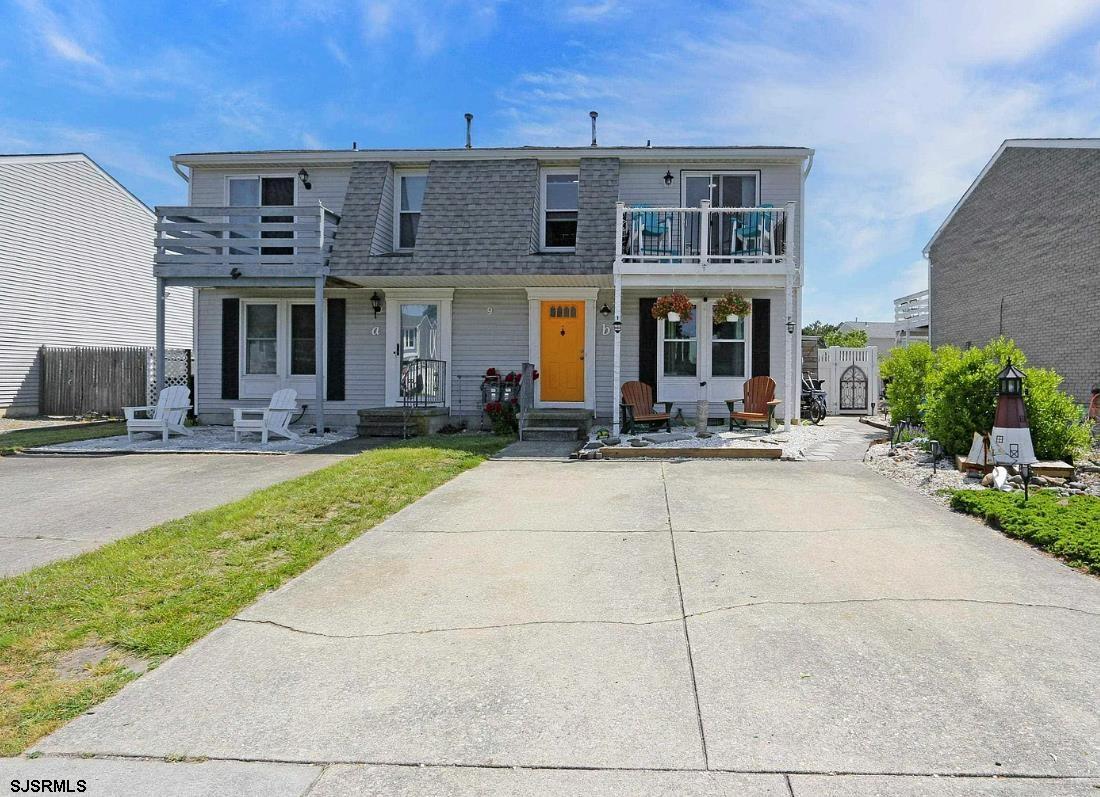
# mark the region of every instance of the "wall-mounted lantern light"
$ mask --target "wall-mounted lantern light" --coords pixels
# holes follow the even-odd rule
[[[230,272],[231,278],[235,280],[240,278],[243,275],[239,268],[233,267]]]
[[[381,311],[382,307],[382,299],[376,291],[371,294],[370,300],[373,312],[376,318]]]
[[[666,170],[666,173],[663,178],[666,186],[671,186],[674,178],[670,170]]]
[[[786,328],[789,334],[793,335],[795,331],[795,323],[789,315],[786,324]]]
[[[312,187],[309,177],[308,171],[304,168],[301,168],[297,174],[305,189],[310,190]]]
[[[612,325],[613,326],[613,330],[615,334],[620,334],[622,330],[622,320],[615,320]]]
[[[605,301],[599,311],[600,315],[605,318],[611,315],[611,310]]]

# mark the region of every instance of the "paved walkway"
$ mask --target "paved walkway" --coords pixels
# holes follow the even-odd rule
[[[888,481],[858,463],[694,462],[577,462],[491,461],[449,483],[259,602],[200,642],[39,744],[40,759],[0,762],[0,784],[18,776],[87,777],[90,793],[330,795],[372,794],[817,795],[1096,795],[1100,773],[1100,582]],[[182,756],[204,759],[204,764],[171,764]]]
[[[0,577],[14,575],[56,560],[71,557],[140,531],[164,521],[244,497],[255,490],[324,467],[372,443],[356,440],[321,450],[292,455],[237,455],[137,454],[118,456],[57,456],[25,455],[0,457],[0,573]]]

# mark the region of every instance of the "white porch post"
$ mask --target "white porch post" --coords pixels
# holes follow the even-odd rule
[[[797,257],[794,246],[795,208],[794,203],[786,203],[785,248],[786,265],[785,274],[785,295],[786,323],[799,323],[798,315],[793,308],[793,281],[796,268]],[[784,410],[784,431],[789,432],[795,399],[794,392],[794,380],[792,370],[794,366],[794,354],[793,350],[796,334],[800,330],[796,327],[795,331],[786,333],[783,406]]]
[[[315,372],[316,408],[316,427],[318,435],[323,435],[325,428],[325,415],[324,411],[325,393],[324,353],[325,311],[325,301],[324,294],[325,278],[322,274],[315,278]]]
[[[155,383],[158,397],[164,387],[165,379],[165,279],[157,276],[156,281],[155,328]]]
[[[613,355],[612,435],[616,436],[620,435],[621,416],[620,398],[621,384],[621,339],[622,317],[622,289],[620,269],[620,262],[622,254],[623,223],[625,212],[625,204],[621,202],[616,202],[615,249],[616,255],[613,270],[614,296]]]

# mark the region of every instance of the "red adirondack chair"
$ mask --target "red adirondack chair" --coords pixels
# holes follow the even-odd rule
[[[648,424],[652,428],[663,425],[667,430],[671,432],[671,416],[669,412],[656,412],[652,387],[644,382],[636,381],[622,383],[621,390],[622,397],[621,408],[623,419],[623,431],[627,433],[633,432],[636,424]]]
[[[744,399],[726,400],[730,411],[730,431],[736,425],[741,429],[749,425],[764,424],[770,432],[774,427],[774,416],[776,408],[782,401],[775,399],[776,382],[771,378],[766,376],[756,376],[744,382]],[[743,409],[735,410],[736,404],[741,404]]]

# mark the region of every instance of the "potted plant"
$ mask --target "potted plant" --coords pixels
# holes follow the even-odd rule
[[[690,321],[693,313],[693,307],[689,298],[679,291],[656,298],[651,313],[654,319],[666,319],[673,322]]]
[[[715,323],[721,323],[722,319],[730,323],[736,323],[740,318],[751,314],[751,302],[740,294],[731,291],[716,299],[713,306],[713,316]]]

